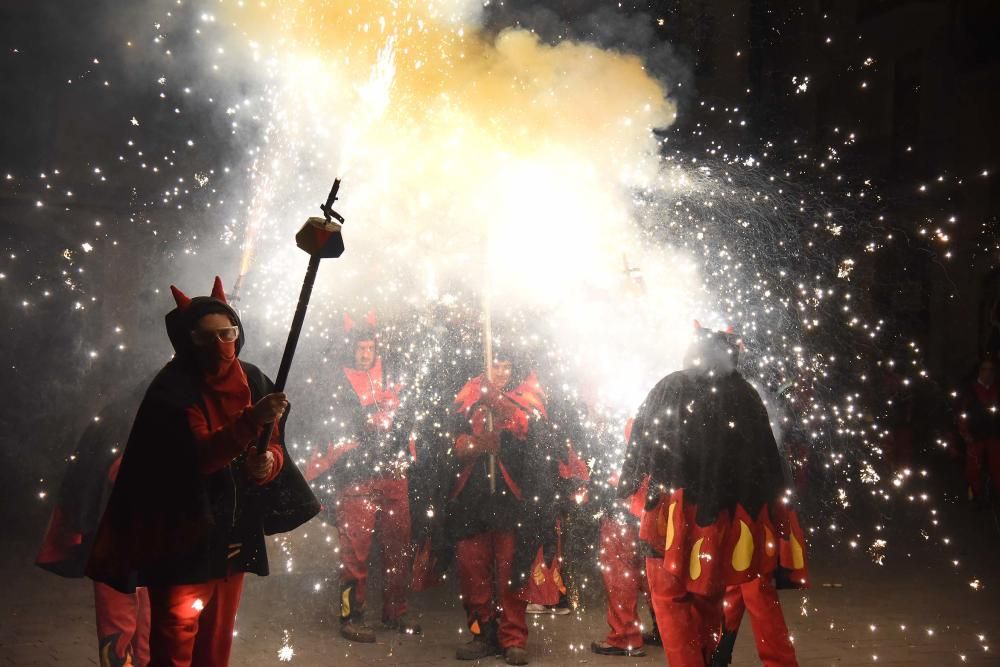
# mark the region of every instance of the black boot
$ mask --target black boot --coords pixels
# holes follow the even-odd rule
[[[361,643],[373,643],[377,640],[373,629],[365,624],[362,618],[349,618],[341,620],[340,633],[342,637],[350,641]]]
[[[422,634],[422,629],[419,623],[411,620],[405,615],[392,619],[383,619],[383,627],[390,630],[395,630],[402,634],[417,635]]]
[[[358,602],[355,593],[355,581],[342,586],[341,593],[341,622],[340,633],[342,637],[350,641],[362,643],[374,643],[376,639],[374,630],[364,623],[364,605]]]
[[[710,667],[728,667],[731,663],[736,640],[737,636],[737,632],[733,631],[724,630],[721,638],[712,656]]]
[[[472,640],[458,647],[456,651],[456,660],[477,660],[502,654],[503,652],[497,641],[497,625],[491,622],[479,625],[480,632],[473,635]]]

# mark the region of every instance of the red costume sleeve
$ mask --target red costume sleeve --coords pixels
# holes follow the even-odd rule
[[[245,451],[258,437],[261,428],[253,422],[249,408],[245,409],[236,419],[214,430],[211,430],[205,415],[197,406],[190,406],[185,410],[189,425],[199,445],[198,455],[200,473],[209,474],[220,470]],[[275,463],[283,463],[279,445]],[[269,449],[274,452],[274,442],[272,434],[272,443]],[[280,465],[275,468],[280,471]]]

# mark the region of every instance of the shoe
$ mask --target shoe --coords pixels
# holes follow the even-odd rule
[[[502,649],[492,639],[479,635],[475,635],[472,640],[467,643],[460,646],[456,649],[456,659],[461,660],[478,660],[502,654]]]
[[[340,633],[342,637],[350,641],[361,643],[375,643],[376,639],[374,630],[360,621],[349,620],[341,623]]]
[[[529,662],[529,657],[527,651],[522,647],[511,646],[504,651],[504,656],[506,664],[511,665],[527,665]]]
[[[542,614],[567,615],[572,613],[572,609],[567,606],[561,606],[557,605],[549,606],[532,603],[528,603],[526,610],[526,614]]]
[[[415,635],[419,635],[423,633],[420,624],[410,620],[404,615],[394,619],[386,619],[382,622],[384,629],[395,630],[402,634]]]
[[[633,648],[620,648],[609,644],[603,641],[599,642],[596,641],[591,643],[591,651],[596,654],[612,656],[635,657],[643,657],[647,655],[643,647]]]

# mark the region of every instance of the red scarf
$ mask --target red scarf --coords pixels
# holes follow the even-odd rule
[[[240,363],[235,358],[235,343],[223,343],[218,343],[221,361],[216,373],[204,372],[202,376],[204,385],[202,394],[207,411],[208,422],[214,429],[236,420],[251,403],[251,393],[246,375]]]

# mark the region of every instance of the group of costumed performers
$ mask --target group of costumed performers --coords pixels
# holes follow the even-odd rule
[[[590,646],[596,654],[633,657],[644,655],[644,645],[662,641],[669,666],[728,665],[743,611],[749,612],[760,659],[769,667],[797,664],[777,596],[777,585],[806,585],[805,541],[787,490],[790,484],[760,396],[736,371],[740,344],[734,335],[698,328],[683,370],[669,375],[652,390],[625,434],[606,421],[595,437],[589,406],[577,415],[571,401],[553,395],[556,379],[538,375],[533,357],[500,335],[494,339],[491,370],[461,383],[468,373],[413,392],[395,379],[383,360],[375,314],[345,322],[347,346],[330,391],[332,412],[323,423],[325,441],[300,474],[284,445],[288,400],[258,368],[238,358],[245,339],[241,322],[217,279],[211,295],[189,298],[172,286],[176,307],[166,315],[166,329],[176,354],[144,390],[110,405],[84,435],[72,459],[37,564],[62,575],[94,578],[101,665],[227,666],[245,573],[268,574],[265,536],[293,530],[322,511],[310,481],[338,530],[340,634],[350,642],[375,642],[375,631],[365,621],[371,555],[376,541],[382,558],[381,626],[393,632],[419,636],[421,627],[407,615],[407,597],[435,582],[454,563],[471,640],[456,648],[459,661],[503,656],[507,664],[527,665],[528,605],[551,614],[566,599],[560,534],[572,517],[600,517],[598,559],[607,596],[608,636]],[[590,470],[597,458],[577,453],[624,446],[622,469]],[[638,602],[645,594],[655,618],[647,628],[639,621]]]
[[[151,382],[135,415],[107,506],[90,542],[86,574],[96,581],[129,596],[142,587],[147,591],[150,617],[148,665],[152,667],[215,666],[228,664],[245,572],[268,575],[265,535],[293,530],[317,514],[320,506],[284,448],[284,425],[288,401],[258,368],[237,358],[246,338],[239,317],[229,305],[218,277],[210,296],[188,297],[172,286],[176,307],[166,315],[166,331],[176,354]],[[256,443],[267,433],[267,449],[258,454]]]
[[[646,576],[667,662],[672,667],[690,667],[729,663],[733,640],[744,610],[749,611],[759,657],[767,667],[798,664],[776,593],[775,579],[800,588],[807,584],[804,535],[788,495],[790,480],[772,432],[766,408],[756,390],[736,371],[742,343],[735,335],[696,327],[695,340],[685,358],[684,369],[662,379],[650,392],[635,417],[618,492],[623,499],[647,487],[639,537],[651,553],[645,561]]]

